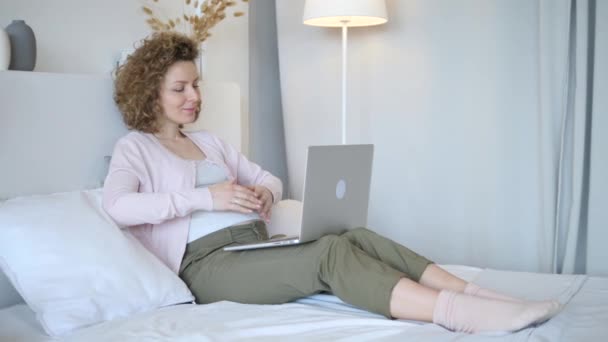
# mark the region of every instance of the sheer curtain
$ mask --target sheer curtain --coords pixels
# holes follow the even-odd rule
[[[592,112],[593,98],[595,7],[595,0],[539,0],[539,116],[540,138],[539,142],[541,201],[542,216],[539,249],[541,270],[559,273],[584,273],[587,249],[587,220],[588,210]]]

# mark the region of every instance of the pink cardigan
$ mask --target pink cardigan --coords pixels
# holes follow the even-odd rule
[[[151,133],[131,132],[117,141],[113,154],[108,175],[104,183],[103,200],[103,208],[119,226],[128,227],[131,233],[150,251],[176,273],[178,273],[188,239],[190,215],[195,210],[213,210],[213,201],[208,188],[195,188],[195,162],[182,159],[163,146]],[[275,204],[282,198],[282,184],[279,179],[249,160],[234,148],[209,132],[185,133],[205,154],[209,160],[224,168],[233,180],[242,185],[263,185],[273,193]]]

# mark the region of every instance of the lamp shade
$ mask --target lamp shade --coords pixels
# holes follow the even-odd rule
[[[388,21],[385,0],[306,0],[304,10],[303,19],[303,23],[307,25],[327,27],[340,27],[344,25],[352,27],[361,26],[368,26],[384,24]]]

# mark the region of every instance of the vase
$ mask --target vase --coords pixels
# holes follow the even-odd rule
[[[36,61],[36,40],[33,30],[26,24],[24,20],[13,20],[11,24],[5,28],[10,39],[11,55],[9,69],[14,70],[31,71],[34,69]]]
[[[0,28],[0,71],[8,70],[10,64],[11,52],[10,39],[7,32],[2,28]]]

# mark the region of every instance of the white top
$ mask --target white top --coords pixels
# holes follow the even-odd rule
[[[251,220],[260,220],[260,216],[255,212],[249,214],[245,214],[229,211],[206,211],[200,210],[192,213],[190,223],[188,242],[189,243],[199,238],[224,228]],[[196,161],[196,180],[195,184],[196,188],[206,187],[229,180],[228,176],[220,166],[206,159],[200,161]]]

